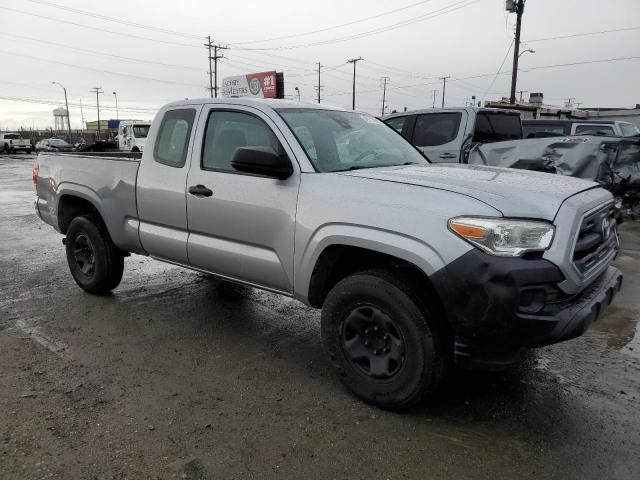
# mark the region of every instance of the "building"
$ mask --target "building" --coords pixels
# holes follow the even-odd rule
[[[576,108],[568,106],[562,107],[545,105],[543,100],[544,98],[542,93],[531,93],[528,102],[518,101],[514,104],[510,104],[508,98],[503,98],[498,101],[491,101],[485,102],[485,107],[492,108],[511,109],[520,111],[522,119],[540,119],[544,118],[563,119],[570,119],[574,118],[586,120],[616,120],[625,121],[636,124],[640,127],[640,103],[633,108],[626,109],[612,108]]]

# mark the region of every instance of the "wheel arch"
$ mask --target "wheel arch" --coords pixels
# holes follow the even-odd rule
[[[94,198],[84,192],[76,191],[71,192],[64,191],[58,195],[57,208],[57,212],[56,216],[58,228],[61,233],[65,234],[72,220],[78,216],[83,215],[92,215],[101,222],[106,228],[106,224]]]
[[[431,246],[422,241],[393,232],[361,227],[333,226],[331,234],[314,237],[301,257],[299,265],[307,266],[299,268],[296,277],[296,296],[306,303],[315,307],[321,307],[328,293],[340,280],[353,273],[360,271],[381,268],[403,272],[424,287],[425,291],[436,300],[441,303],[429,277],[445,265],[445,262]]]

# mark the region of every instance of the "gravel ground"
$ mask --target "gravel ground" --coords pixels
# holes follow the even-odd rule
[[[60,235],[36,218],[32,210],[31,155],[0,156],[0,461],[1,479],[75,478],[85,479],[151,479],[155,478],[230,479],[302,478],[307,479],[411,478],[640,479],[640,335],[637,330],[640,308],[640,225],[624,224],[623,251],[615,263],[626,273],[624,289],[603,317],[582,338],[532,352],[521,366],[500,374],[456,373],[438,395],[416,411],[403,414],[384,412],[356,401],[342,389],[325,359],[319,337],[319,312],[277,295],[215,281],[206,276],[136,256],[126,259],[124,280],[111,297],[93,297],[79,290],[68,272]]]

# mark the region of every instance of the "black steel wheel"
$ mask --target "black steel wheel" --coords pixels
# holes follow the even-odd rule
[[[95,254],[93,246],[86,234],[82,233],[75,237],[73,252],[73,255],[79,272],[89,278],[95,273]]]
[[[341,325],[341,332],[342,348],[346,358],[355,366],[368,376],[379,379],[388,379],[399,373],[405,362],[405,350],[404,341],[400,326],[395,323],[391,317],[379,308],[373,305],[361,305],[354,308]]]
[[[122,277],[124,265],[124,257],[122,252],[115,247],[106,229],[100,220],[87,216],[79,216],[72,220],[66,232],[66,251],[68,264],[72,275],[77,284],[87,292],[100,295],[108,293],[120,283]]]
[[[399,272],[378,270],[352,274],[335,285],[325,300],[322,311],[322,334],[324,346],[338,374],[339,378],[349,391],[362,400],[382,408],[403,409],[418,403],[437,388],[445,374],[445,368],[450,354],[443,320],[435,317],[427,295],[413,277]]]

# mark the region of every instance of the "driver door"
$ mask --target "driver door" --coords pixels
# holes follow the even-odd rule
[[[293,292],[293,264],[295,213],[300,179],[299,169],[292,152],[274,123],[264,113],[250,107],[216,105],[202,112],[206,121],[199,122],[197,141],[187,181],[187,214],[189,233],[187,248],[190,265],[223,277],[289,294]],[[292,162],[294,173],[286,181],[238,172],[230,164],[236,148],[250,146],[284,150]]]

